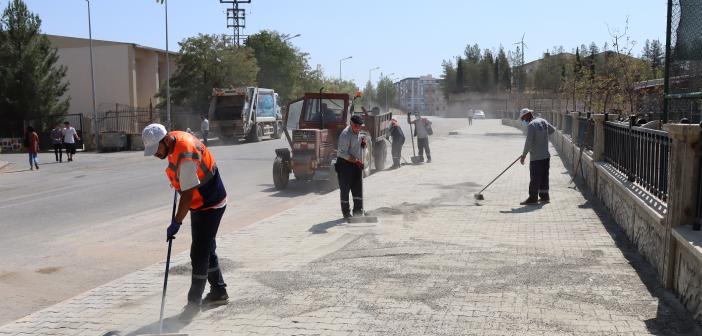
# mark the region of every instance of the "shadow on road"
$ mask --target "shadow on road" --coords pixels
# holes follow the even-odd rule
[[[519,208],[512,208],[512,209],[508,211],[502,210],[498,213],[507,214],[526,213],[535,211],[541,209],[545,205],[541,204],[537,204],[539,205],[526,205]]]
[[[338,219],[321,223],[313,225],[308,231],[314,234],[322,234],[327,233],[327,230],[333,227],[346,223],[346,220],[342,218]]]

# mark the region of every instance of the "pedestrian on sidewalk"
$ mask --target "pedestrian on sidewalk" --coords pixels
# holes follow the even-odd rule
[[[28,126],[25,133],[24,144],[25,148],[27,149],[28,155],[29,160],[30,170],[34,170],[34,168],[39,169],[37,158],[37,154],[39,150],[39,139],[38,135],[32,127]]]
[[[73,161],[73,156],[76,152],[76,141],[79,141],[80,139],[75,128],[71,126],[69,121],[65,121],[64,124],[63,136],[63,140],[67,156],[67,161]]]
[[[539,203],[550,203],[549,188],[549,172],[550,164],[549,141],[548,137],[555,132],[555,128],[544,119],[533,116],[533,110],[524,107],[520,112],[519,117],[523,125],[527,127],[527,134],[522,156],[520,158],[520,162],[523,166],[527,154],[530,154],[530,163],[529,167],[530,171],[529,196],[526,200],[520,203],[522,205],[534,205]]]
[[[362,156],[362,149],[365,148],[365,141],[360,135],[360,131],[363,124],[363,120],[360,116],[356,115],[351,117],[351,123],[340,133],[338,142],[337,159],[335,167],[338,176],[338,180],[340,188],[340,201],[343,218],[348,219],[352,216],[349,199],[349,190],[353,198],[353,215],[363,215],[362,177],[364,165],[361,160]]]
[[[209,123],[209,121],[205,115],[201,115],[201,131],[202,133],[205,146],[209,145],[208,144],[208,136],[210,128]]]
[[[420,162],[424,162],[424,151],[426,151],[427,163],[431,163],[431,156],[429,144],[429,136],[433,134],[433,131],[431,125],[433,124],[426,118],[422,118],[419,113],[415,111],[415,120],[411,120],[409,113],[407,116],[407,123],[415,125],[415,129],[414,134],[417,138],[417,144],[420,158]]]
[[[469,126],[471,126],[473,121],[474,115],[474,109],[470,109],[468,112],[468,118]]]
[[[216,235],[227,204],[227,195],[213,156],[209,150],[197,137],[182,131],[167,132],[162,124],[150,124],[143,130],[144,156],[154,156],[160,159],[169,159],[166,174],[172,186],[181,195],[175,216],[167,229],[167,240],[174,239],[186,215],[190,213],[192,240],[190,254],[192,269],[191,285],[187,297],[188,302],[178,318],[183,321],[190,321],[199,313],[202,305],[222,305],[228,303],[228,296],[216,252]],[[204,299],[202,297],[208,281],[211,289]]]
[[[400,168],[401,164],[401,153],[402,147],[405,141],[405,137],[403,132],[401,128],[398,124],[398,121],[394,118],[392,118],[390,124],[388,137],[391,138],[392,148],[391,152],[392,154],[393,164],[390,169],[395,169]]]
[[[63,132],[61,128],[59,123],[57,123],[52,131],[50,135],[52,140],[52,143],[55,155],[55,162],[62,162],[63,150],[62,152],[63,142]]]

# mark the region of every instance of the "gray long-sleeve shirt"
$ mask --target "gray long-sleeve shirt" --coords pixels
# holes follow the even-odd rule
[[[523,151],[523,155],[530,154],[530,161],[534,161],[546,159],[550,157],[550,154],[548,149],[549,143],[548,135],[555,133],[555,129],[544,119],[536,117],[531,121],[527,127],[527,135]]]
[[[360,160],[362,155],[361,143],[361,139],[359,134],[354,134],[351,128],[351,126],[347,126],[339,135],[338,144],[337,157],[342,158],[348,161]]]

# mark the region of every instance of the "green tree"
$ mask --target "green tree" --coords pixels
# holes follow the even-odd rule
[[[511,90],[511,84],[512,74],[510,66],[509,61],[503,47],[501,45],[498,52],[496,64],[498,68],[499,76],[498,74],[499,82],[498,89],[505,90]]]
[[[485,49],[483,55],[479,64],[479,75],[477,85],[478,83],[477,89],[481,92],[490,92],[494,90],[495,84],[495,78],[494,74],[495,70],[495,60],[492,53],[489,49]]]
[[[457,59],[456,73],[455,80],[454,92],[459,93],[461,93],[465,91],[465,73],[463,65],[464,65],[464,61],[459,56]]]
[[[450,60],[444,60],[442,63],[443,74],[442,75],[442,90],[445,98],[448,99],[450,94],[454,93],[456,90],[456,82],[457,72]]]
[[[11,0],[0,18],[0,121],[0,133],[12,136],[17,136],[23,133],[22,126],[22,121],[42,117],[65,115],[69,107],[69,98],[64,96],[68,89],[68,84],[64,79],[67,70],[65,66],[57,65],[58,58],[57,49],[51,46],[50,41],[40,32],[41,21],[38,16],[29,11],[25,3],[21,0]],[[37,127],[46,127],[52,125],[37,125]]]
[[[380,80],[377,85],[377,99],[380,104],[387,110],[394,100],[395,96],[395,88],[393,82],[388,77],[384,76]]]
[[[648,38],[645,42],[643,50],[642,59],[649,64],[651,70],[650,79],[662,77],[662,69],[664,58],[664,53],[663,48],[660,41],[656,39],[657,40],[649,41]]]
[[[362,99],[364,103],[364,106],[371,108],[373,104],[377,103],[376,96],[376,90],[371,81],[368,81],[365,86],[363,90],[363,95]]]
[[[171,97],[172,103],[190,108],[194,113],[201,114],[206,112],[208,107],[213,88],[249,86],[256,84],[256,76],[259,70],[252,49],[244,47],[228,47],[224,36],[220,35],[200,35],[188,38],[179,43],[181,52],[176,61],[178,69],[171,79]],[[165,98],[165,86],[162,86],[159,96]]]
[[[274,31],[264,30],[248,37],[246,46],[253,49],[260,71],[258,72],[257,81],[259,86],[273,89],[278,92],[281,99],[284,102],[292,100],[300,96],[303,92],[303,79],[309,72],[309,66],[307,60],[307,55],[299,51],[285,40],[286,36]]]

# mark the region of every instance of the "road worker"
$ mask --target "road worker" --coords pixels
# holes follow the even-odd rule
[[[216,244],[215,240],[219,225],[226,208],[227,195],[213,156],[206,146],[194,135],[180,131],[167,132],[162,124],[150,124],[143,129],[144,155],[168,160],[168,166],[165,172],[173,188],[181,195],[175,215],[167,229],[167,240],[174,239],[186,215],[190,213],[192,239],[190,255],[192,267],[192,276],[190,289],[187,298],[188,302],[180,316],[180,320],[190,320],[198,314],[202,305],[219,305],[228,303],[228,296],[216,253]],[[202,295],[208,280],[210,285],[210,292],[202,300]]]
[[[356,115],[351,117],[351,123],[339,135],[336,167],[340,189],[340,199],[342,214],[345,219],[349,219],[352,215],[363,215],[363,210],[362,181],[364,164],[362,161],[363,149],[365,146],[365,141],[359,133],[364,122],[362,117]],[[349,199],[349,190],[353,197],[353,212],[352,214]]]

